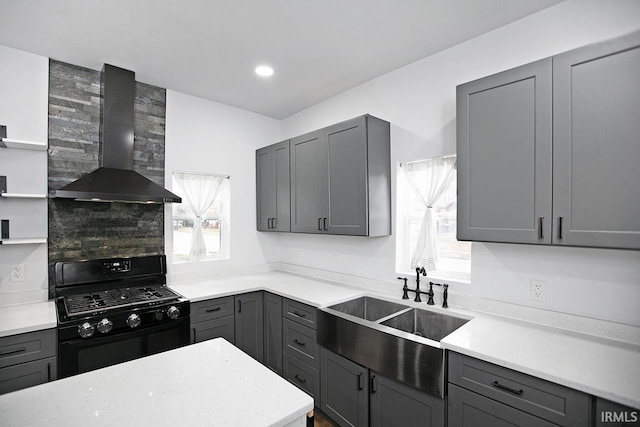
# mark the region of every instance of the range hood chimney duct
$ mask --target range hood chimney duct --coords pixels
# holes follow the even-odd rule
[[[142,203],[181,203],[181,198],[133,170],[135,78],[135,74],[131,71],[105,64],[101,74],[101,116],[99,168],[56,191],[55,197],[87,201]]]

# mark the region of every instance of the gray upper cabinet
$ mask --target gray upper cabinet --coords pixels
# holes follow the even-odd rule
[[[380,236],[389,235],[391,231],[390,162],[390,124],[369,114],[346,121],[291,139],[291,232],[368,236]]]
[[[640,77],[640,32],[613,40],[591,45],[475,81],[457,86],[458,240],[468,240],[634,249],[640,249],[640,171],[637,165],[640,154]]]
[[[458,86],[457,95],[458,230],[457,237],[462,240],[533,243],[551,243],[551,188],[552,124],[551,97],[552,67],[551,58],[537,62]]]
[[[290,181],[289,140],[256,150],[256,165],[257,229],[261,231],[290,231]]]
[[[556,229],[553,235],[553,244],[621,248],[640,248],[640,108],[640,32],[628,36],[574,50],[553,58],[553,108],[554,130],[553,211]]]

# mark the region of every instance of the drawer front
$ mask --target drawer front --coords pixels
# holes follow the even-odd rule
[[[197,323],[191,325],[192,331],[192,337],[191,342],[196,343],[220,337],[225,339],[234,345],[235,341],[235,319],[233,315],[221,318]]]
[[[288,319],[283,319],[283,334],[284,352],[304,362],[317,369],[319,368],[320,348],[316,340],[316,331],[312,329],[294,322]]]
[[[283,377],[313,397],[318,401],[320,397],[320,378],[318,369],[316,369],[301,361],[285,353],[283,355]]]
[[[587,394],[553,383],[483,361],[449,351],[449,382],[549,421],[561,425],[588,425],[590,410],[590,398]]]
[[[40,384],[53,380],[57,378],[56,361],[56,357],[52,357],[3,368],[0,369],[0,394],[11,392]]]
[[[234,296],[221,298],[198,302],[191,304],[191,322],[196,323],[204,321],[216,319],[234,314]]]
[[[287,318],[293,321],[316,330],[316,308],[299,302],[283,298],[283,317]]]
[[[44,358],[51,357],[56,355],[57,341],[57,334],[56,329],[49,329],[45,330],[32,332],[0,338],[0,368]]]
[[[541,419],[516,409],[487,398],[475,393],[456,386],[452,384],[448,385],[448,427],[511,427],[515,426],[524,427],[551,427],[555,425]]]

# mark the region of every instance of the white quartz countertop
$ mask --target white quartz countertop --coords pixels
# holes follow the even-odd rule
[[[57,327],[57,319],[55,305],[53,301],[42,302],[0,307],[0,337],[14,335],[29,332]]]
[[[454,351],[604,398],[635,408],[640,408],[640,348],[629,344],[622,344],[558,329],[540,326],[530,323],[487,316],[478,316],[440,341],[443,348]]]
[[[195,302],[247,292],[265,290],[316,307],[323,307],[367,294],[364,289],[352,288],[336,283],[283,272],[270,272],[258,274],[175,284],[169,284],[170,288],[188,298],[191,302]]]
[[[0,396],[0,423],[3,427],[18,426],[115,426],[119,425],[142,426],[282,426],[298,419],[313,409],[313,399],[309,396],[223,339],[219,338],[36,386]]]

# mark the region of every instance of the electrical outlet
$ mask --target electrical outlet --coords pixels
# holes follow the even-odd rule
[[[530,282],[530,299],[533,301],[537,301],[541,302],[545,301],[545,280],[540,280],[532,279]]]
[[[24,264],[20,264],[16,265],[12,265],[11,268],[10,281],[13,282],[17,282],[24,281]]]

